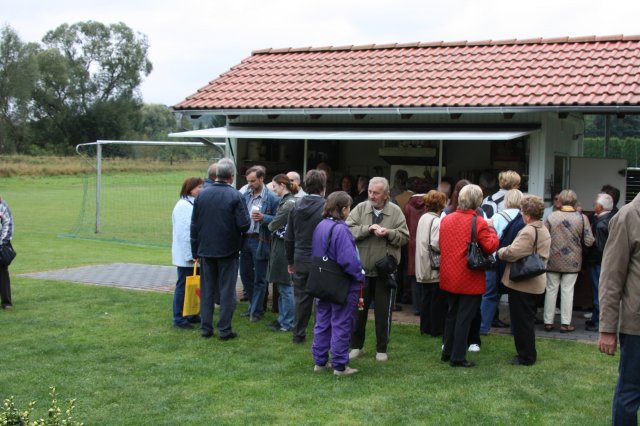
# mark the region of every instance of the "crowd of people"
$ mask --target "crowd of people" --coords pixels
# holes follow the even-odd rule
[[[328,180],[332,173],[326,162],[309,171],[302,182],[297,171],[277,175],[266,184],[266,169],[256,164],[245,172],[247,184],[238,191],[233,187],[236,171],[233,161],[224,158],[210,168],[208,180],[186,179],[174,212],[174,264],[179,268],[174,301],[174,326],[187,329],[199,320],[202,337],[212,337],[214,305],[221,307],[217,326],[220,340],[238,337],[231,324],[236,305],[235,284],[239,273],[248,309],[240,315],[258,323],[264,315],[268,286],[271,282],[278,318],[266,325],[275,332],[291,333],[294,344],[306,342],[307,330],[315,306],[315,322],[312,352],[316,371],[327,369],[329,360],[336,376],[356,373],[348,362],[366,354],[365,341],[368,312],[372,307],[375,326],[375,360],[388,361],[391,320],[399,298],[406,294],[420,319],[419,333],[442,339],[441,359],[455,367],[474,367],[466,353],[481,351],[481,336],[489,333],[492,327],[511,327],[517,355],[508,361],[514,365],[533,365],[537,359],[534,324],[542,320],[546,331],[554,330],[558,291],[560,295],[560,332],[572,332],[577,328],[571,324],[574,286],[584,258],[593,284],[594,313],[586,325],[588,330],[598,330],[598,281],[609,222],[620,194],[607,185],[596,197],[593,217],[587,217],[578,207],[576,193],[568,189],[555,194],[553,208],[548,212],[541,197],[520,192],[520,175],[514,171],[502,171],[498,177],[499,190],[495,193],[465,180],[442,179],[438,187],[423,178],[409,178],[403,170],[397,172],[393,188],[385,177],[372,178],[343,176],[334,190]],[[306,290],[313,258],[324,254],[341,266],[352,281],[346,303],[338,304],[313,298]],[[201,263],[201,317],[181,317],[185,275],[193,268],[194,259]],[[524,280],[511,279],[511,265],[535,252],[544,261],[547,270]],[[469,241],[474,241],[490,261],[486,267],[469,267]],[[510,325],[498,318],[501,295],[508,294]]]

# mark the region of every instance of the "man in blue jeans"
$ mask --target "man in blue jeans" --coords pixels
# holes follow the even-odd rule
[[[619,330],[620,350],[619,375],[613,398],[612,419],[614,425],[637,425],[637,414],[640,403],[640,329],[637,308],[640,304],[640,193],[632,202],[624,206],[611,218],[609,226],[609,236],[603,254],[599,293],[600,310],[599,335],[599,351],[613,356],[617,348],[617,333]]]
[[[231,322],[236,305],[236,296],[235,292],[238,270],[238,254],[241,242],[241,236],[249,227],[250,223],[245,204],[237,190],[231,186],[235,175],[235,164],[229,158],[223,158],[218,162],[217,179],[211,186],[203,190],[195,200],[191,220],[191,250],[194,259],[201,259],[202,276],[201,287],[201,334],[203,338],[213,337],[213,326],[214,302],[218,299],[220,305],[218,327],[220,339],[225,341],[238,337],[232,328]]]
[[[279,203],[279,198],[264,185],[265,168],[261,166],[253,166],[246,171],[247,190],[241,195],[246,207],[250,226],[243,236],[240,261],[240,276],[250,304],[247,312],[242,316],[248,316],[253,323],[262,319],[264,308],[264,302],[267,286],[267,272],[270,249],[271,235],[267,225],[273,220]]]

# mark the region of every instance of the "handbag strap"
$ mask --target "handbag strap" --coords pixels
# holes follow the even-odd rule
[[[197,272],[198,260],[199,259],[195,259],[194,261],[193,276],[195,276]]]
[[[471,243],[476,242],[476,214],[474,213],[472,218],[471,237]]]
[[[328,239],[325,251],[325,255],[324,256],[328,258],[328,253],[331,242],[331,239],[333,231],[338,222],[334,222],[334,223],[331,228],[328,237]]]
[[[537,252],[537,244],[538,238],[537,229],[535,226],[531,225],[529,226],[531,226],[534,228],[535,234],[533,249],[533,253],[531,254],[536,254]]]

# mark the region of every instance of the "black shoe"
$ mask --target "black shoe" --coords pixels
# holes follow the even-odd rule
[[[194,327],[188,322],[182,322],[184,323],[180,323],[174,324],[174,327],[182,329],[193,329]]]
[[[594,327],[595,325],[594,321],[592,320],[587,320],[585,323],[586,326],[589,327]]]
[[[250,322],[257,322],[261,320],[262,316],[260,315],[252,315],[254,316],[250,316]]]
[[[476,363],[465,360],[462,360],[464,361],[450,361],[450,365],[453,367],[461,367],[468,368],[475,367]]]
[[[272,331],[279,331],[281,328],[281,326],[277,320],[276,321],[272,321],[272,322],[266,325],[266,327]]]
[[[449,355],[442,353],[441,357],[441,361],[444,362],[449,362],[450,360],[450,355]]]
[[[198,316],[191,316],[186,318],[188,322],[192,324],[199,323],[201,322],[201,318]]]
[[[238,333],[232,332],[227,335],[223,336],[220,336],[219,339],[223,341],[227,341],[235,338],[239,336],[236,334]]]
[[[534,364],[532,363],[524,362],[524,361],[517,356],[508,361],[508,364],[513,365],[518,365],[529,366]]]
[[[595,325],[587,325],[585,328],[586,331],[598,332],[599,330],[599,326]]]
[[[302,336],[294,335],[292,339],[293,343],[300,344],[305,342],[306,336]]]
[[[249,300],[248,297],[244,296],[243,296],[238,300],[241,302],[247,302]]]
[[[210,338],[214,336],[214,332],[212,331],[205,331],[201,332],[201,337],[206,338]]]
[[[498,319],[497,319],[493,321],[491,326],[494,328],[509,328],[510,326],[510,325]]]

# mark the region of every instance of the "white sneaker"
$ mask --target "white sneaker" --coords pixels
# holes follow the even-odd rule
[[[335,376],[345,376],[352,375],[358,372],[358,370],[356,369],[354,369],[346,365],[345,370],[342,371],[336,370],[333,372]]]
[[[469,352],[480,352],[480,346],[477,344],[471,344],[468,349]]]
[[[328,364],[327,366],[326,364],[322,366],[318,365],[314,365],[314,367],[313,371],[316,373],[322,372],[326,370],[328,368]]]
[[[349,354],[349,360],[357,358],[361,356],[365,353],[364,349],[352,349]]]
[[[386,353],[378,353],[380,352],[376,353],[376,360],[382,362],[387,361],[388,359],[388,357]]]
[[[593,315],[590,311],[589,313],[586,313],[582,316],[586,319],[591,319]]]

